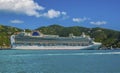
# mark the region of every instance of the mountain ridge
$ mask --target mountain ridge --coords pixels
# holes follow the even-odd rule
[[[102,47],[110,47],[112,46],[114,48],[120,48],[120,31],[113,30],[104,28],[97,27],[95,28],[89,28],[78,26],[74,26],[66,27],[56,24],[52,24],[54,25],[46,26],[39,27],[36,29],[35,30],[39,31],[44,34],[52,34],[61,36],[66,37],[71,33],[72,33],[76,36],[80,36],[82,33],[83,31],[86,35],[90,35],[91,38],[95,38],[93,39],[97,42],[101,42],[103,44]],[[15,33],[18,32],[20,32],[24,30],[19,28],[8,26],[0,25],[0,46],[3,47],[10,47],[10,36]],[[26,32],[30,32],[33,30],[27,29],[26,28]]]

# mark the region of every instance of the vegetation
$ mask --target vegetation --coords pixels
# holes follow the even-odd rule
[[[45,27],[41,27],[35,30],[38,30],[43,33],[46,34],[55,34],[61,36],[67,37],[70,33],[72,33],[76,36],[79,36],[83,33],[81,32],[85,32],[85,34],[91,36],[89,37],[94,38],[94,41],[99,42],[101,42],[103,47],[108,47],[109,49],[112,45],[113,48],[120,48],[120,31],[118,31],[107,29],[97,27],[95,28],[88,28],[77,26],[69,27],[65,27],[64,27],[56,24],[52,25]]]
[[[63,37],[67,37],[70,33],[72,33],[76,36],[79,36],[83,33],[81,32],[85,32],[85,34],[91,36],[92,39],[93,37],[96,42],[100,42],[104,45],[101,46],[106,47],[111,47],[111,46],[115,48],[118,48],[116,47],[120,48],[120,31],[118,31],[107,29],[97,27],[95,28],[88,28],[77,26],[69,27],[65,27],[55,24],[53,25],[49,25],[51,26],[37,28],[36,30],[39,31],[44,34],[51,34],[58,35]],[[0,47],[5,47],[3,46],[8,47],[10,47],[10,36],[13,34],[17,34],[15,33],[20,32],[24,30],[18,28],[7,26],[0,25]],[[31,32],[31,30],[27,29],[26,30],[27,32]]]
[[[0,25],[0,48],[9,48],[10,46],[10,36],[15,33],[22,31],[21,29],[13,27]]]

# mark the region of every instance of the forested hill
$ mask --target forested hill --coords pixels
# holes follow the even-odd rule
[[[21,29],[14,27],[6,26],[0,25],[0,47],[8,48],[7,47],[9,48],[10,46],[10,36],[15,33],[18,32],[23,31]]]
[[[119,47],[120,49],[120,31],[110,30],[111,29],[97,28],[99,27],[95,28],[89,28],[77,26],[67,27],[62,26],[58,25],[49,25],[51,26],[41,27],[34,30],[37,30],[44,34],[52,34],[66,37],[71,33],[72,33],[76,36],[80,36],[83,31],[87,36],[88,34],[91,38],[95,38],[93,39],[98,42],[102,42],[103,46],[108,47],[112,47],[110,46],[117,48],[115,47]],[[0,47],[10,47],[10,41],[9,39],[11,35],[17,33],[15,32],[20,32],[24,30],[14,27],[0,25]],[[31,30],[27,29],[29,30],[26,30],[30,32]]]
[[[120,31],[118,31],[102,28],[97,27],[95,28],[89,28],[77,26],[67,27],[62,26],[58,25],[52,25],[45,27],[41,27],[35,30],[38,30],[43,33],[46,34],[53,34],[66,37],[71,33],[72,33],[76,36],[80,36],[82,33],[83,32],[87,35],[89,35],[92,39],[93,37],[95,41],[98,42],[102,42],[103,46],[104,48],[104,46],[107,47],[112,47],[110,46],[117,48],[115,47],[119,47],[120,49]]]

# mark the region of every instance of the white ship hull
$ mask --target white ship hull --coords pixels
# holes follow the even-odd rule
[[[73,36],[75,37],[49,37],[35,36],[30,36],[26,35],[28,36],[23,35],[23,33],[19,35],[12,35],[11,38],[11,45],[12,49],[34,49],[32,50],[37,49],[47,50],[52,49],[74,49],[72,50],[78,49],[82,50],[83,49],[99,49],[99,48],[101,45],[101,43],[97,43],[91,40],[93,39],[89,38],[88,38],[83,35],[84,36],[78,37]],[[59,44],[56,46],[55,47],[56,43],[59,43],[63,45],[59,45]],[[81,45],[85,45],[83,46],[75,46],[77,44],[78,45],[78,44]],[[75,44],[73,47],[73,45],[69,45],[72,44],[70,43]],[[52,45],[48,45],[48,44],[52,44]],[[53,44],[55,46],[52,46]],[[42,42],[42,46],[41,44]]]
[[[31,50],[36,49],[46,50],[55,49],[72,49],[70,50],[74,49],[73,50],[77,49],[75,50],[79,49],[83,50],[81,49],[97,49],[101,46],[97,44],[94,45],[84,46],[13,46],[12,49],[33,49]]]

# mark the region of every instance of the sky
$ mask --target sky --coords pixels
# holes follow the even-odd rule
[[[10,26],[12,26],[24,29],[35,29],[42,26],[48,26],[54,24],[58,24],[66,27],[73,26],[79,26],[92,28],[95,27],[99,27],[116,30],[120,31],[120,0],[0,0],[0,24]]]

